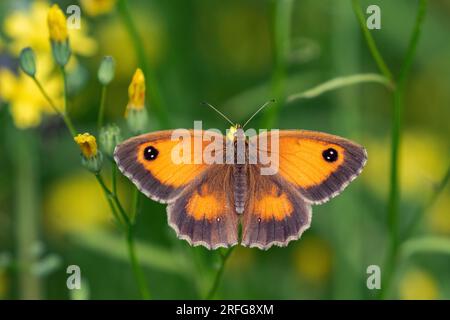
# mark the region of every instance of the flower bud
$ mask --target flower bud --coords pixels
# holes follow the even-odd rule
[[[107,85],[114,79],[115,73],[115,62],[112,56],[105,56],[102,60],[99,67],[98,72],[98,78],[101,84],[103,85]]]
[[[145,78],[142,71],[139,67],[135,72],[132,79],[128,89],[129,101],[126,109],[125,118],[127,119],[127,123],[130,130],[133,134],[139,134],[143,133],[147,131],[148,117],[147,112],[145,108]]]
[[[100,144],[101,148],[106,155],[111,158],[113,158],[113,156],[115,148],[122,140],[120,129],[118,126],[113,124],[114,125],[109,125],[101,129],[100,134]]]
[[[64,67],[70,59],[71,52],[68,35],[66,18],[64,14],[57,4],[55,4],[48,10],[47,21],[53,55],[56,62],[59,66]]]
[[[144,108],[145,104],[145,89],[146,91],[145,82],[145,78],[142,71],[139,67],[134,74],[131,82],[128,89],[129,100],[127,108],[128,110],[133,109],[139,110]]]
[[[21,54],[20,52],[19,63],[20,67],[23,71],[23,72],[32,77],[34,77],[36,72],[36,64],[34,51],[29,47],[22,49]]]
[[[53,56],[56,62],[59,66],[64,67],[68,62],[70,58],[71,54],[71,50],[70,45],[68,40],[64,42],[56,42],[52,41],[51,43]]]

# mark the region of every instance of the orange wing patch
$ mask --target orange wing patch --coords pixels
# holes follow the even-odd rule
[[[282,177],[294,184],[306,188],[318,185],[327,179],[344,161],[344,150],[341,146],[331,143],[325,142],[318,140],[293,138],[293,137],[280,140],[279,163],[279,171]],[[337,160],[328,163],[323,157],[323,152],[329,149],[333,149],[337,151]]]
[[[278,221],[282,220],[292,214],[293,210],[292,202],[287,197],[286,193],[277,194],[277,189],[274,185],[270,192],[262,195],[259,199],[255,201],[253,214],[257,216],[263,220],[267,220],[274,219]]]
[[[226,204],[225,194],[216,192],[214,193],[209,189],[207,184],[203,184],[200,191],[195,191],[189,200],[186,206],[186,210],[187,214],[193,217],[197,220],[204,219],[210,220],[218,218],[222,214],[224,213],[224,208]]]
[[[186,187],[197,179],[200,179],[209,166],[203,160],[204,152],[215,146],[215,141],[223,141],[223,136],[217,133],[197,130],[185,131],[182,137],[172,131],[168,130],[137,136],[126,141],[117,146],[114,155],[115,160],[121,172],[135,184],[139,190],[152,199],[165,203],[174,200]],[[223,150],[219,148],[218,152],[214,152],[219,156],[223,156]],[[178,136],[180,140],[171,140]],[[207,151],[204,155],[210,155]]]
[[[366,150],[361,146],[349,140],[336,136],[324,133],[304,130],[289,130],[279,132],[278,148],[272,146],[272,138],[277,137],[270,132],[250,138],[250,143],[260,145],[259,152],[267,152],[272,160],[278,167],[278,176],[288,183],[293,185],[309,203],[318,204],[325,202],[338,194],[354,179],[360,174],[367,160]],[[258,139],[267,139],[267,148],[263,142]]]
[[[203,178],[194,182],[172,203],[168,207],[169,224],[175,231],[178,237],[186,240],[193,245],[202,245],[208,248],[228,247],[234,245],[238,242],[238,217],[231,206],[229,197],[226,191],[231,189],[231,167],[225,166],[214,166],[207,170]]]
[[[194,152],[190,155],[190,164],[180,163],[174,163],[172,157],[172,151],[180,142],[178,141],[163,140],[159,141],[155,141],[143,144],[138,147],[137,154],[137,161],[144,166],[145,169],[155,178],[163,184],[176,188],[184,185],[190,182],[202,172],[205,168],[205,164],[194,164],[194,157],[196,156]],[[158,156],[153,160],[149,161],[144,158],[144,150],[150,146],[155,148],[158,152]],[[191,150],[194,150],[192,142]],[[179,156],[183,156],[181,152]]]

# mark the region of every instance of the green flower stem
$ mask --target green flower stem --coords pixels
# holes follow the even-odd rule
[[[290,31],[292,14],[293,0],[277,0],[272,2],[273,20],[272,34],[274,46],[274,70],[272,76],[272,95],[276,102],[271,108],[267,108],[263,115],[261,127],[270,128],[276,123],[279,112],[285,102],[286,86],[286,75],[287,59],[290,49]]]
[[[127,244],[129,256],[134,274],[138,284],[141,295],[143,299],[148,300],[151,298],[150,295],[143,272],[139,265],[135,251],[134,230],[134,225],[129,225],[127,232]]]
[[[113,207],[117,209],[119,213],[121,218],[125,224],[126,227],[130,227],[131,223],[128,215],[121,204],[117,196],[117,195],[110,191],[110,190],[106,185],[102,177],[98,172],[97,174],[95,174],[96,178],[105,194],[107,198],[111,200],[111,202],[113,205],[111,208],[113,211]]]
[[[404,93],[406,81],[415,53],[425,15],[427,0],[420,0],[415,23],[403,63],[401,64],[399,76],[395,82],[392,74],[378,50],[374,40],[366,26],[364,14],[358,0],[352,0],[353,8],[365,37],[369,49],[381,72],[395,84],[393,100],[392,134],[391,137],[391,161],[390,188],[388,206],[388,221],[390,236],[390,242],[384,274],[384,282],[380,294],[380,298],[384,298],[389,289],[397,263],[400,244],[399,231],[399,214],[400,198],[398,165],[402,123],[404,104]]]
[[[387,259],[385,274],[385,282],[380,292],[380,297],[384,298],[388,291],[395,271],[395,267],[398,257],[400,243],[399,232],[399,209],[400,203],[399,176],[398,169],[402,122],[404,107],[404,93],[407,76],[411,67],[421,30],[421,27],[425,17],[427,0],[420,0],[415,23],[406,54],[402,64],[398,78],[396,82],[396,88],[394,92],[394,113],[392,127],[391,156],[391,167],[390,186],[388,214],[388,219],[390,227],[391,243]]]
[[[119,0],[117,3],[117,9],[132,42],[140,66],[143,70],[146,80],[147,93],[149,92],[151,104],[154,108],[159,121],[162,126],[167,128],[170,124],[168,113],[164,106],[158,83],[155,79],[153,70],[151,70],[147,61],[147,57],[143,43],[136,26],[135,21],[132,17],[129,10],[128,5],[126,0]],[[149,103],[146,104],[148,107]]]
[[[221,259],[220,265],[218,270],[215,276],[213,284],[206,297],[207,300],[211,300],[215,295],[217,291],[224,271],[226,263],[229,258],[235,247],[230,247],[226,252],[225,254],[219,251]]]
[[[115,163],[111,163],[111,167],[112,173],[111,171],[112,181],[112,192],[117,195],[117,167]]]
[[[100,174],[95,174],[96,178],[102,188],[103,191],[108,200],[111,210],[114,214],[116,207],[120,214],[120,215],[124,222],[126,234],[126,238],[128,253],[134,276],[138,285],[141,295],[143,299],[150,299],[149,291],[147,287],[145,278],[141,268],[138,262],[135,250],[134,231],[134,226],[133,222],[125,211],[118,198],[117,194],[110,191]]]
[[[132,209],[131,211],[132,213],[130,217],[131,222],[134,224],[136,217],[138,213],[139,206],[140,194],[139,190],[135,187],[133,189],[133,198]]]
[[[393,77],[392,73],[387,66],[382,56],[379,51],[375,42],[371,34],[366,25],[366,18],[363,11],[359,0],[352,0],[352,6],[358,20],[363,33],[367,44],[370,51],[381,73],[387,78],[392,81]]]
[[[100,133],[100,130],[103,126],[104,114],[106,98],[107,87],[106,85],[102,85],[101,93],[101,97],[99,110],[98,115],[98,130]]]
[[[101,174],[96,174],[95,176],[100,186],[101,186],[107,200],[112,213],[119,227],[123,229],[123,226],[125,222],[118,213],[113,201],[112,196],[109,191],[100,175]]]
[[[55,112],[57,114],[62,118],[65,124],[69,130],[72,136],[75,137],[77,134],[77,132],[66,112],[66,108],[64,106],[64,111],[60,111],[56,106],[54,102],[50,97],[43,87],[42,85],[36,77],[32,77],[33,80],[44,97],[50,105]]]
[[[15,132],[11,135],[15,137],[15,150],[11,153],[17,156],[14,162],[16,167],[15,192],[15,206],[14,225],[16,241],[17,271],[19,289],[18,291],[20,299],[29,300],[38,300],[42,298],[43,290],[42,283],[38,275],[32,272],[33,265],[37,263],[37,258],[32,249],[39,241],[39,210],[40,206],[37,193],[39,189],[36,164],[37,159],[33,150],[35,144],[33,140],[33,135],[28,131],[20,130]],[[29,155],[34,153],[34,157]]]

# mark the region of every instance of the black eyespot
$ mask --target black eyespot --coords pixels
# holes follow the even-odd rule
[[[325,161],[330,162],[335,162],[338,158],[338,153],[335,149],[331,148],[327,148],[329,149],[324,150],[322,154],[323,157]]]
[[[159,153],[159,151],[155,148],[153,146],[149,146],[144,149],[144,158],[149,161],[155,160],[157,157]]]

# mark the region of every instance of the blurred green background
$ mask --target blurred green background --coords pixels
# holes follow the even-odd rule
[[[313,209],[312,225],[299,241],[291,242],[287,248],[272,248],[266,252],[238,247],[229,259],[216,298],[232,299],[374,299],[379,290],[369,290],[366,285],[368,265],[380,265],[382,273],[389,240],[387,216],[392,98],[392,93],[380,83],[361,83],[325,93],[315,98],[284,103],[283,97],[304,91],[336,77],[362,73],[378,73],[367,47],[349,0],[306,0],[286,1],[280,18],[276,0],[220,0],[156,1],[128,1],[129,12],[138,30],[148,66],[144,72],[149,81],[147,102],[150,114],[150,129],[193,127],[193,120],[203,120],[204,127],[226,129],[228,123],[199,103],[207,100],[238,122],[244,121],[266,100],[281,97],[281,103],[266,114],[258,116],[252,126],[317,130],[344,136],[365,146],[370,157],[361,176],[337,198]],[[0,2],[0,299],[127,299],[140,298],[127,256],[122,233],[115,227],[106,201],[94,177],[81,167],[79,153],[61,120],[54,116],[32,81],[18,70],[17,56],[23,47],[30,46],[37,52],[38,75],[54,100],[61,101],[62,87],[59,74],[51,62],[46,17],[50,2],[18,0]],[[406,82],[403,133],[400,151],[400,179],[401,199],[399,229],[406,229],[419,210],[424,212],[410,240],[402,248],[387,297],[403,299],[450,299],[450,293],[450,187],[435,195],[436,186],[446,174],[450,152],[450,41],[450,1],[436,0],[430,2],[411,71]],[[97,79],[97,68],[103,55],[112,55],[116,61],[116,77],[109,87],[106,102],[106,121],[118,123],[129,137],[123,117],[128,98],[127,89],[134,71],[141,64],[116,1],[57,1],[63,11],[72,4],[81,5],[81,29],[69,31],[74,55],[69,66],[69,113],[78,130],[95,134],[101,87]],[[142,197],[140,213],[137,219],[137,250],[153,299],[195,299],[204,297],[211,286],[220,261],[219,253],[201,248],[192,248],[184,241],[178,240],[167,222],[165,206]],[[372,3],[381,7],[381,29],[371,31],[385,60],[395,75],[404,58],[417,10],[417,0],[390,1],[360,1],[364,11]],[[66,286],[67,265],[81,266],[82,290],[69,291]],[[121,199],[130,206],[131,183],[120,177]],[[159,120],[155,103],[168,112],[168,125]],[[276,36],[277,23],[285,24],[287,34]]]

